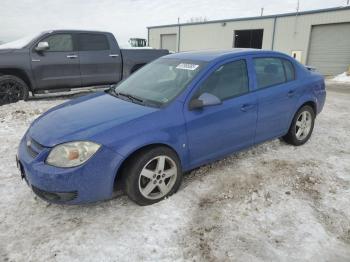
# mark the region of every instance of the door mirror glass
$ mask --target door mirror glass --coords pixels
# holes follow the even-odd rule
[[[49,45],[48,42],[39,42],[37,46],[35,48],[36,51],[40,52],[45,51],[49,49]]]
[[[199,96],[199,97],[192,100],[189,105],[189,109],[191,110],[198,109],[208,106],[212,106],[221,104],[222,102],[219,98],[212,94],[208,93],[204,93]]]

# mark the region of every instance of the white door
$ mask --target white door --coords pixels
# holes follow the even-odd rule
[[[162,49],[166,49],[170,51],[176,52],[177,50],[176,46],[178,45],[176,43],[177,39],[177,35],[175,34],[162,34],[161,37],[161,47]]]

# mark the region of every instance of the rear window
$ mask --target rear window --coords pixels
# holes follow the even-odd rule
[[[258,86],[259,89],[275,85],[282,83],[286,81],[284,70],[284,68],[281,60],[277,58],[255,58],[254,61],[254,65],[256,73]]]
[[[91,51],[110,50],[109,45],[107,37],[103,34],[98,34],[84,33],[78,35],[78,46],[80,51]]]
[[[267,57],[262,58],[254,58],[254,66],[256,74],[258,87],[259,89],[280,84],[286,82],[293,81],[295,78],[295,72],[293,64],[289,61],[285,59],[279,58]]]

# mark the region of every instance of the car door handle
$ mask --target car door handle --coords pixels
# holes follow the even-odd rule
[[[118,57],[120,55],[116,54],[111,54],[108,56],[113,57]]]
[[[243,106],[242,104],[241,111],[246,112],[254,108],[256,106],[253,104],[244,104]]]
[[[293,97],[295,93],[295,91],[294,90],[290,90],[287,95],[289,97]]]
[[[78,57],[77,55],[67,55],[67,58],[72,59],[74,59]]]

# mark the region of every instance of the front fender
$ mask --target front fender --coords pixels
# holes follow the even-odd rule
[[[174,150],[177,154],[180,160],[181,164],[184,170],[188,165],[188,152],[186,140],[186,136],[182,132],[177,135],[174,135],[164,131],[160,131],[158,132],[148,133],[135,137],[127,142],[120,145],[115,150],[118,154],[122,155],[126,159],[131,155],[138,150],[145,147],[153,145],[164,145],[169,147]]]

